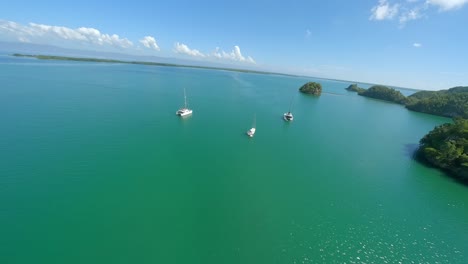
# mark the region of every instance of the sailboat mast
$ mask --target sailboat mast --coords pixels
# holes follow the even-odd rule
[[[186,95],[186,91],[184,87],[184,107],[187,108],[187,102]]]
[[[292,109],[291,110],[293,101],[294,98],[294,95],[291,97],[289,109],[289,113],[290,113]]]

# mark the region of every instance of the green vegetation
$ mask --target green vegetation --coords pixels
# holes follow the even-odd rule
[[[417,155],[431,164],[447,171],[453,176],[460,180],[464,181],[468,183],[468,120],[459,118],[454,120],[453,124],[448,123],[437,127],[426,135],[420,140],[420,146]]]
[[[72,57],[60,56],[38,55],[28,55],[15,53],[13,56],[20,57],[26,57],[39,59],[44,60],[54,60],[73,61],[86,62],[109,63],[132,64],[155,66],[178,67],[192,68],[207,69],[222,70],[240,72],[250,73],[265,74],[271,74],[287,76],[296,76],[293,75],[277,73],[260,71],[239,69],[215,67],[203,66],[188,65],[165,63],[152,62],[138,61],[128,61],[108,59],[89,58],[83,57]]]
[[[459,117],[468,118],[468,87],[455,87],[447,90],[435,91],[420,91],[408,97],[408,102],[406,107],[410,110],[426,113],[448,117]]]
[[[320,83],[313,82],[309,82],[300,87],[299,91],[303,93],[310,94],[318,96],[320,96],[322,92],[322,87]]]
[[[468,86],[462,87],[455,87],[447,90],[433,91],[420,91],[406,97],[398,90],[381,85],[375,85],[368,89],[367,90],[359,87],[355,84],[353,84],[344,89],[351,91],[356,92],[360,95],[405,105],[407,109],[414,111],[448,117],[457,117],[468,118]]]
[[[407,98],[399,91],[395,89],[391,88],[381,85],[375,85],[366,90],[362,89],[365,91],[358,92],[359,95],[373,98],[392,102],[400,104],[406,104],[407,100]]]
[[[409,96],[409,97],[417,99],[421,99],[433,97],[436,95],[446,95],[462,93],[468,92],[468,86],[457,86],[459,87],[454,87],[447,90],[433,91],[419,91]]]
[[[357,86],[357,84],[352,84],[350,85],[346,88],[344,88],[348,91],[353,92],[358,92],[358,93],[366,91],[364,90],[366,89]]]

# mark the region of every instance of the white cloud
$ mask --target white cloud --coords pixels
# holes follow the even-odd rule
[[[141,43],[147,48],[159,51],[160,49],[154,37],[148,36],[146,36],[142,39],[138,41]]]
[[[211,56],[213,56],[220,59],[221,57],[222,59],[222,56],[220,52],[220,48],[218,47],[214,48],[216,49],[211,53]]]
[[[228,52],[222,50],[217,46],[214,51],[208,54],[205,54],[195,49],[190,49],[187,45],[176,42],[174,48],[174,53],[184,54],[196,57],[202,57],[228,60],[236,62],[244,62],[249,63],[256,64],[255,60],[249,56],[246,57],[242,54],[239,46],[234,46],[232,51]]]
[[[310,38],[310,37],[312,33],[309,29],[307,29],[305,35],[306,38]]]
[[[413,43],[413,47],[418,48],[422,47],[422,44],[420,43]]]
[[[56,37],[61,38],[67,40],[80,40],[85,41],[86,37],[77,30],[74,30],[69,28],[57,26],[52,26],[40,24],[33,23],[29,23],[29,28],[32,29],[32,35],[48,37]],[[85,34],[87,33],[86,31]]]
[[[392,5],[387,2],[387,0],[379,0],[379,4],[375,6],[371,9],[371,13],[372,13],[369,19],[372,20],[390,20],[394,18],[398,13],[399,9],[399,4],[394,4]]]
[[[417,7],[415,8],[405,12],[400,15],[399,19],[400,25],[404,26],[408,21],[420,19],[423,15],[420,7]]]
[[[0,20],[0,41],[25,42],[36,44],[42,44],[58,46],[67,48],[88,49],[104,51],[112,51],[126,49],[128,53],[137,52],[143,52],[142,47],[146,47],[146,53],[150,50],[155,50],[159,51],[160,49],[154,37],[150,36],[146,36],[137,41],[142,45],[135,46],[133,42],[116,34],[106,34],[101,32],[97,29],[89,27],[72,28],[34,23],[30,23],[25,25],[10,21]],[[193,57],[202,58],[209,60],[225,60],[235,62],[250,63],[255,64],[256,62],[252,57],[243,55],[239,46],[234,46],[230,53],[218,48],[211,53],[203,53],[196,49],[191,49],[186,44],[175,42],[173,52],[188,55]]]
[[[30,23],[29,26],[33,31],[33,32],[39,36],[56,38],[73,41],[73,40],[96,44],[101,46],[106,45],[123,48],[127,48],[133,46],[132,42],[125,38],[121,38],[115,34],[110,35],[101,33],[99,30],[92,28],[81,27],[77,29],[73,29],[65,27],[57,26],[52,26],[40,24]]]
[[[427,0],[427,2],[428,4],[438,6],[441,11],[445,11],[457,9],[461,8],[463,6],[468,3],[468,0]]]
[[[195,49],[190,49],[187,45],[176,42],[174,46],[174,52],[181,54],[184,54],[196,57],[206,57],[206,55]]]
[[[214,55],[219,58],[219,54],[223,58],[235,61],[244,62],[248,62],[253,64],[257,63],[253,60],[253,58],[249,56],[245,57],[242,54],[240,50],[240,47],[236,45],[231,52],[228,53],[222,50],[220,54],[218,50],[218,55]]]
[[[21,37],[25,38],[34,34],[33,30],[31,28],[23,26],[22,25],[15,22],[10,21],[0,20],[0,31],[4,37],[8,35],[17,39],[20,39]]]
[[[88,44],[107,47],[122,48],[128,48],[133,46],[132,42],[126,38],[122,38],[115,34],[103,34],[98,29],[82,27],[76,29],[60,26],[54,26],[41,24],[31,23],[24,25],[10,21],[0,21],[0,33],[4,33],[6,38],[12,40],[42,44],[49,44],[53,45],[60,44]]]
[[[454,10],[458,9],[462,7],[466,4],[468,4],[468,0],[393,0],[397,3],[391,5],[388,0],[379,0],[377,5],[371,9],[371,13],[370,20],[391,20],[395,17],[397,17],[401,27],[404,27],[408,21],[416,20],[427,16],[426,11],[432,7],[438,7],[440,11],[445,11]]]

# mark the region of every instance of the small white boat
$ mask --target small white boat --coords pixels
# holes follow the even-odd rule
[[[182,117],[192,114],[193,110],[188,108],[187,103],[185,88],[184,89],[184,107],[176,111],[176,115],[178,115]]]
[[[253,137],[255,133],[256,129],[257,128],[252,128],[248,130],[247,133],[247,134],[249,137]]]
[[[285,121],[293,121],[293,116],[291,112],[286,112],[288,113],[284,113],[283,117]]]
[[[252,128],[251,128],[246,132],[249,137],[253,137],[256,131],[256,118],[254,114],[254,119]]]
[[[193,111],[190,109],[186,108],[182,108],[180,109],[175,113],[178,115],[182,117],[185,116],[192,114]]]

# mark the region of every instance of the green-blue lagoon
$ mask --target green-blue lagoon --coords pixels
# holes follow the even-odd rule
[[[420,138],[436,126],[451,119],[408,111],[402,106],[362,97],[345,90],[349,82],[297,77],[214,70],[136,65],[38,60],[0,56],[0,263],[430,263],[468,263],[468,188],[452,180],[439,171],[416,162],[411,158]],[[309,80],[322,83],[324,93],[319,98],[300,94],[297,89]],[[174,114],[184,103],[184,87],[193,116],[181,118]],[[248,138],[245,134],[256,115],[256,137]],[[292,101],[293,122],[287,123],[282,120]]]

